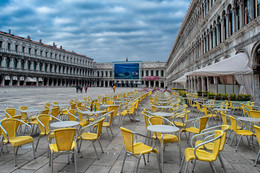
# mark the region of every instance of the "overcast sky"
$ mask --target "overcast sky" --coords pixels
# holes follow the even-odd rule
[[[13,34],[25,37],[30,35],[32,40],[37,41],[41,38],[45,44],[52,44],[54,41],[58,46],[62,45],[64,49],[82,54],[92,58],[97,62],[107,62],[125,60],[127,56],[130,61],[136,60],[147,61],[166,61],[169,55],[180,26],[190,2],[190,0],[0,0],[0,30],[6,32],[11,28]]]

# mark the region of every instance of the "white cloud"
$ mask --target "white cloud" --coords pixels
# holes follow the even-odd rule
[[[49,14],[54,13],[58,10],[44,6],[43,7],[39,7],[35,9],[36,12],[40,14]]]

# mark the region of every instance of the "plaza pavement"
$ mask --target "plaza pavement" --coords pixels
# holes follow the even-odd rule
[[[74,98],[81,99],[85,96],[89,96],[92,98],[97,98],[97,96],[112,92],[112,88],[89,88],[88,93],[76,93],[74,88],[47,88],[0,88],[0,100],[1,110],[3,110],[7,107],[13,107],[17,108],[22,105],[29,106],[33,108],[43,108],[43,103],[54,101],[65,103]],[[92,144],[89,142],[83,141],[81,151],[77,154],[78,172],[94,173],[116,173],[120,172],[124,153],[123,142],[117,119],[115,121],[112,127],[115,137],[110,141],[105,128],[100,139],[105,153],[101,153],[99,145],[95,143],[99,156],[100,160],[97,160]],[[17,167],[14,167],[13,160],[13,154],[12,149],[9,144],[8,149],[4,146],[4,153],[1,154],[0,159],[0,173],[12,172],[15,173],[30,173],[34,172],[41,173],[50,172],[47,155],[47,142],[46,138],[41,138],[36,154],[37,158],[33,160],[32,152],[29,147],[24,147],[19,150],[17,158]],[[259,144],[254,139],[254,147],[248,147],[246,140],[244,139],[241,143],[236,153],[234,150],[234,142],[232,146],[226,145],[222,154],[224,158],[224,163],[228,173],[242,173],[247,172],[254,173],[260,171],[260,161],[256,167],[252,165],[257,154]],[[168,144],[164,153],[164,167],[166,173],[175,173],[179,172],[179,159],[178,148],[175,142],[172,144]],[[122,126],[143,134],[146,134],[146,130],[141,112],[145,107],[150,109],[149,100],[145,100],[139,107],[139,110],[136,115],[142,121],[138,122],[130,122],[128,118],[125,119]],[[74,163],[68,163],[68,159],[67,155],[62,155],[54,158],[54,172],[74,172]],[[140,173],[154,173],[159,172],[157,161],[153,152],[150,156],[150,161],[145,166],[142,158],[138,169]],[[124,173],[130,173],[134,172],[137,159],[133,157],[127,157],[124,169]],[[204,173],[212,173],[209,163],[205,162],[197,161],[195,169],[195,172]],[[182,135],[182,155],[185,149],[190,144],[186,142],[185,135]],[[214,162],[218,173],[224,171],[221,168],[219,160]],[[117,88],[117,92],[124,91],[134,90],[137,88]],[[196,113],[190,113],[191,117],[195,117]],[[189,173],[191,170],[192,164],[189,164]],[[1,118],[5,116],[1,113]],[[37,138],[34,139],[36,145]],[[140,141],[144,141],[141,137]]]

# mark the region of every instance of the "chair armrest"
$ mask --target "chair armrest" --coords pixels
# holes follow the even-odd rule
[[[204,136],[210,134],[210,136],[213,132],[214,134],[214,131],[209,131],[202,133],[193,135],[190,142],[192,147],[193,148],[194,148],[193,144],[193,140],[198,137],[200,136]]]
[[[71,116],[72,116],[77,120],[79,120],[79,118],[69,112],[67,113]]]

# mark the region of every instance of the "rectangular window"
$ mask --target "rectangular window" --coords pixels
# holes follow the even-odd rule
[[[3,43],[4,42],[0,41],[0,48],[3,48]]]
[[[37,49],[35,49],[35,55],[37,55]]]
[[[257,16],[260,16],[260,0],[257,0]]]
[[[23,45],[22,50],[23,54],[25,51],[25,47]]]
[[[18,52],[18,45],[15,45],[15,51]]]
[[[10,50],[11,50],[11,43],[8,43],[8,45],[7,49]]]
[[[31,48],[29,48],[28,51],[29,54],[31,54]]]
[[[40,56],[43,56],[43,51],[40,51]]]
[[[48,56],[48,52],[47,51],[45,56],[47,57]]]

